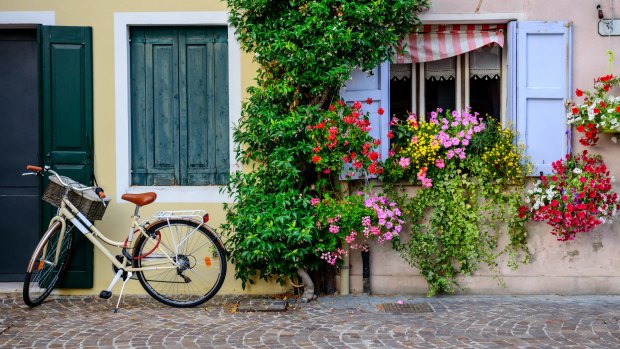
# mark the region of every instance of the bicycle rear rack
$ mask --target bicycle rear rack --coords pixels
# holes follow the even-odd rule
[[[206,216],[208,216],[207,212],[203,210],[188,210],[184,211],[161,211],[154,214],[153,218],[163,219],[186,218],[193,218],[202,220]]]

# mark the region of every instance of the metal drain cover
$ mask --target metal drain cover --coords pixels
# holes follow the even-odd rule
[[[378,306],[379,309],[383,309],[385,312],[394,313],[421,313],[434,312],[432,306],[428,303],[385,303]]]
[[[257,311],[268,312],[279,312],[286,311],[288,304],[287,300],[261,299],[247,299],[240,301],[236,311],[243,312],[253,312]]]

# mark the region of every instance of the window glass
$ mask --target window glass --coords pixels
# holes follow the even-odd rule
[[[487,115],[498,121],[500,120],[501,58],[501,51],[499,45],[489,45],[470,52],[469,63],[469,73],[470,93],[469,106],[471,106],[472,110],[477,112],[484,116]]]
[[[425,86],[424,90],[425,112],[428,113],[438,108],[455,110],[456,102],[456,57],[450,58],[428,62],[424,66],[424,82]]]
[[[392,64],[390,67],[390,109],[392,116],[402,119],[406,119],[407,115],[413,112],[412,93],[412,64]]]

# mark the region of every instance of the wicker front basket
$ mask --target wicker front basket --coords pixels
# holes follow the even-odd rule
[[[71,203],[78,208],[80,212],[86,216],[90,221],[101,220],[104,214],[109,201],[110,200],[105,200],[106,204],[105,207],[101,200],[95,192],[91,190],[83,191],[83,192],[71,190],[68,194],[68,198]],[[47,202],[59,208],[66,189],[58,181],[56,177],[50,176],[48,185],[45,190],[42,199]],[[63,181],[70,180],[71,179],[63,179]]]

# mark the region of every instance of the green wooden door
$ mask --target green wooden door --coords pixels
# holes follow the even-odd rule
[[[57,172],[89,185],[92,181],[93,165],[93,99],[92,76],[92,28],[84,27],[41,26],[41,51],[42,127],[43,161]],[[71,288],[91,288],[93,284],[93,247],[77,229],[74,233],[74,240],[70,267],[60,287]],[[56,210],[45,203],[43,210],[43,221],[47,223]]]
[[[180,185],[219,185],[227,183],[230,165],[229,153],[228,50],[227,27],[136,27],[130,29],[131,114],[132,156],[132,184],[165,186]]]

